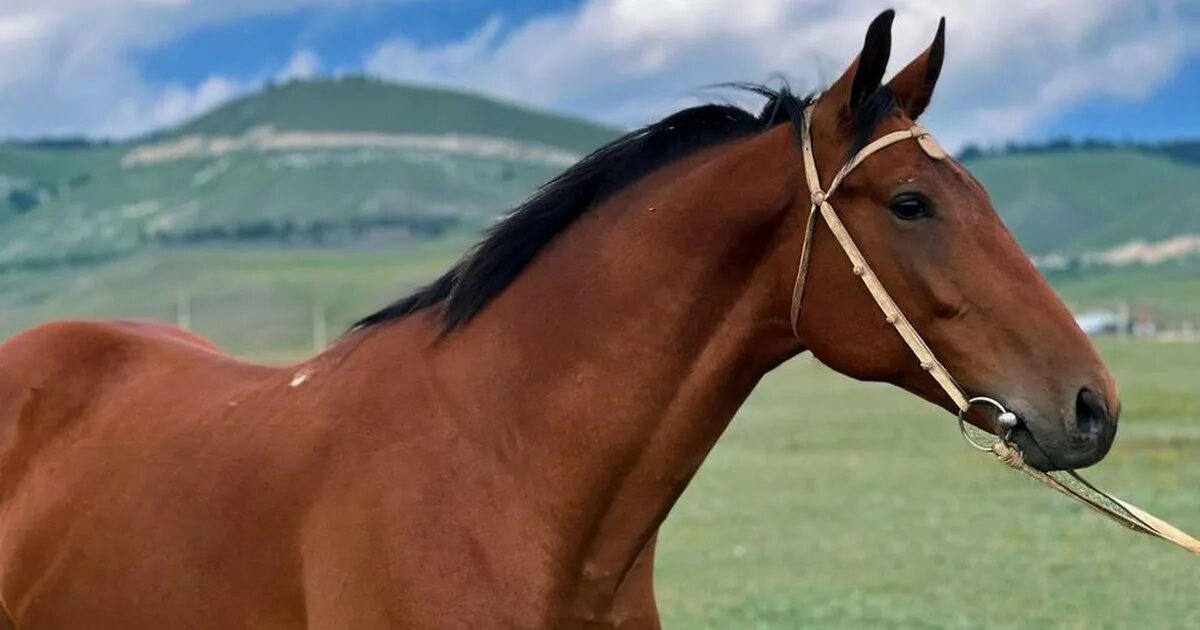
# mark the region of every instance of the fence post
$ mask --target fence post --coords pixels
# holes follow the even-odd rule
[[[325,306],[323,302],[320,298],[314,298],[312,305],[312,330],[313,350],[317,353],[324,351],[327,345],[327,328]]]
[[[191,292],[186,288],[181,288],[177,291],[176,302],[176,324],[179,328],[191,331]]]

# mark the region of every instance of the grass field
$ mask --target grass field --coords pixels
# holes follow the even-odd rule
[[[466,233],[433,241],[412,241],[382,249],[204,247],[154,250],[105,264],[65,267],[34,272],[14,271],[0,274],[0,340],[41,321],[66,317],[144,318],[174,321],[181,295],[188,297],[192,328],[234,354],[285,358],[300,356],[313,348],[313,306],[323,308],[329,338],[337,335],[353,321],[441,274],[472,244],[474,237]],[[1171,327],[1185,321],[1200,323],[1200,258],[1165,265],[1050,276],[1056,288],[1075,309],[1113,308],[1122,303],[1134,312],[1145,308]]]
[[[1160,542],[1125,531],[964,445],[949,416],[890,387],[852,382],[809,360],[797,360],[770,375],[721,441],[669,519],[661,535],[657,586],[667,628],[905,627],[999,628],[1200,628],[1200,559]],[[1123,388],[1125,410],[1116,445],[1107,459],[1086,475],[1096,483],[1194,532],[1200,531],[1200,345],[1115,342],[1101,345]]]

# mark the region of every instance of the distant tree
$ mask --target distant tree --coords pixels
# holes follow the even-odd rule
[[[68,188],[72,190],[76,190],[84,187],[90,183],[92,179],[92,175],[89,173],[81,173],[71,178],[68,182]]]
[[[958,159],[965,162],[983,157],[985,154],[984,150],[976,144],[970,143],[965,146],[959,154]]]
[[[7,198],[10,205],[19,213],[25,213],[30,211],[40,205],[41,198],[36,190],[22,189],[15,189],[10,192]]]
[[[1088,138],[1081,142],[1080,147],[1091,150],[1106,150],[1118,148],[1118,145],[1114,141],[1106,139]]]
[[[1052,139],[1041,147],[1041,150],[1045,152],[1053,152],[1068,151],[1074,148],[1074,142],[1068,137],[1063,136]]]

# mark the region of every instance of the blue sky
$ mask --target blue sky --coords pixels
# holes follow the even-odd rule
[[[368,3],[343,7],[310,7],[288,10],[198,29],[175,40],[136,53],[137,63],[148,78],[164,81],[179,80],[198,83],[215,73],[246,77],[266,74],[286,64],[295,50],[310,50],[317,54],[329,69],[361,70],[365,58],[383,42],[401,37],[423,46],[433,46],[453,42],[478,29],[492,17],[502,18],[506,24],[517,25],[549,13],[568,11],[579,6],[579,0],[522,0],[499,3],[485,0],[464,0],[440,2],[426,0],[395,3]]]
[[[763,80],[781,72],[801,87],[816,87],[834,77],[854,55],[867,21],[882,8],[893,5],[898,11],[892,69],[897,70],[926,45],[938,17],[949,11],[947,65],[928,122],[950,145],[1060,136],[1153,139],[1200,136],[1200,2],[1125,0],[970,0],[954,3],[926,0],[491,0],[6,0],[0,6],[0,57],[19,61],[0,65],[0,136],[77,133],[124,136],[178,122],[271,81],[361,72],[395,80],[458,86],[624,126],[637,125],[702,99],[723,97],[700,88],[724,80]]]

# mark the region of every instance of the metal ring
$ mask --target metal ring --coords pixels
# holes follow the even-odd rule
[[[992,452],[994,448],[982,445],[975,441],[969,434],[966,428],[965,416],[972,406],[979,404],[985,404],[990,405],[996,409],[1001,414],[1011,413],[1000,402],[990,397],[978,396],[968,400],[968,406],[959,412],[958,417],[958,421],[960,432],[966,441],[973,447],[981,451]],[[999,438],[1007,443],[1007,435]]]

